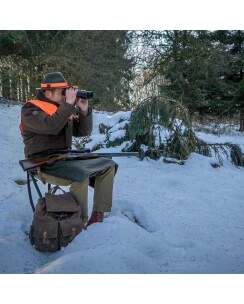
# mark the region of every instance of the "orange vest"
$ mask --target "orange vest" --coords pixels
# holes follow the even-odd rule
[[[33,99],[33,100],[26,101],[29,102],[40,108],[40,109],[46,113],[51,116],[57,111],[58,107],[55,105],[51,103],[44,101],[36,99]],[[24,124],[20,123],[19,128],[22,135],[23,133],[23,125]]]

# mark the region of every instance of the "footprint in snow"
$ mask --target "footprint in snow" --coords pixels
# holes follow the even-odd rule
[[[158,225],[153,219],[153,215],[149,213],[142,207],[135,204],[133,206],[132,203],[127,201],[122,201],[118,203],[120,208],[119,212],[124,216],[126,217],[132,222],[139,226],[145,230],[151,233],[157,231],[158,229]]]

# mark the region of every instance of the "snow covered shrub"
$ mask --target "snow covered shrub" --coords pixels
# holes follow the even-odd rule
[[[233,164],[240,166],[244,166],[244,159],[240,147],[231,143],[214,143],[213,141],[207,142],[201,138],[202,134],[195,133],[188,111],[182,104],[176,101],[162,97],[151,97],[144,100],[133,112],[129,111],[121,111],[114,113],[109,112],[93,111],[93,130],[91,135],[81,138],[73,138],[73,144],[75,149],[88,148],[92,151],[96,151],[102,148],[116,147],[116,151],[140,151],[141,158],[147,156],[153,159],[158,159],[162,156],[168,160],[173,158],[175,163],[177,159],[181,163],[189,156],[192,151],[210,157],[215,157],[219,165],[222,165],[224,159],[231,160]]]
[[[224,159],[229,159],[234,165],[239,166],[244,166],[244,162],[241,149],[239,145],[230,143],[207,143],[199,139],[198,138],[198,143],[197,148],[195,152],[209,157],[214,156],[218,162],[222,167]]]
[[[193,130],[189,114],[187,110],[180,102],[162,96],[160,97],[148,97],[141,103],[138,106],[132,113],[128,131],[129,138],[133,141],[131,145],[127,150],[134,151],[139,151],[142,145],[147,146],[149,150],[154,150],[159,151],[160,149],[163,155],[180,159],[186,159],[190,153],[196,149],[197,145],[197,139]]]
[[[127,133],[129,122],[127,121],[121,121],[113,127],[108,130],[107,135],[107,142],[106,146],[109,147],[118,146],[122,144],[124,142],[128,140],[128,131]]]
[[[109,127],[104,124],[105,123],[100,123],[99,126],[99,132],[102,134],[106,134],[109,128]]]
[[[91,140],[89,136],[87,136],[78,138],[73,137],[72,140],[73,148],[77,149],[81,149],[85,148],[86,144],[90,142]]]
[[[93,130],[91,135],[83,138],[73,138],[73,144],[75,148],[88,148],[92,151],[95,151],[101,148],[107,148],[112,147],[119,146],[128,140],[128,133],[127,131],[131,114],[131,111],[121,111],[114,113],[105,112],[93,110]]]

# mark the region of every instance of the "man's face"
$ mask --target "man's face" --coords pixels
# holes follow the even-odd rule
[[[59,88],[51,90],[49,90],[45,91],[45,96],[49,99],[55,102],[60,103],[64,102],[65,99],[63,95],[62,94],[63,89]]]

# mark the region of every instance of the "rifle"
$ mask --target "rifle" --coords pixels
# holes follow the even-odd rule
[[[75,160],[81,160],[92,159],[102,157],[109,158],[116,157],[131,156],[135,156],[140,157],[140,153],[138,152],[124,152],[100,153],[86,152],[90,150],[87,149],[83,150],[54,150],[51,152],[45,152],[44,156],[42,154],[38,156],[18,161],[24,171],[28,171],[29,170],[34,169],[43,165],[48,165],[52,164],[57,161],[62,160],[68,160],[66,161]]]

